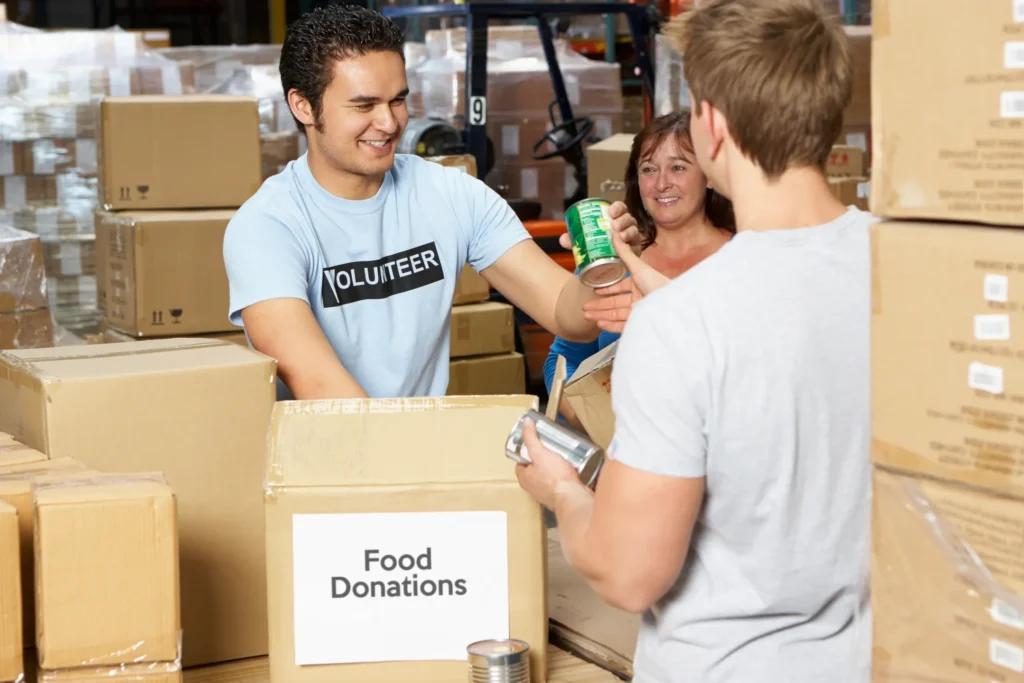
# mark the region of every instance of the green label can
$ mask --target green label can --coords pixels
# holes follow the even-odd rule
[[[616,253],[612,240],[611,219],[608,212],[611,203],[601,198],[588,198],[573,204],[566,212],[566,221],[579,278],[583,284],[593,288],[609,286],[623,280],[627,273],[626,267]]]

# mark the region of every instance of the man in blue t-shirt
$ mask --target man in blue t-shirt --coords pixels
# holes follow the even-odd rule
[[[282,49],[279,73],[290,110],[308,142],[308,152],[265,183],[234,215],[224,239],[224,256],[230,287],[230,319],[244,327],[252,347],[278,360],[280,398],[410,397],[444,395],[447,390],[451,307],[457,277],[467,262],[496,289],[552,333],[575,342],[596,340],[599,328],[583,314],[583,304],[598,295],[548,257],[532,240],[507,203],[477,178],[414,156],[394,154],[409,115],[406,107],[407,85],[401,33],[396,25],[376,12],[352,5],[322,7],[302,17],[290,27]],[[612,206],[613,228],[629,244],[639,240],[634,221],[621,203]]]

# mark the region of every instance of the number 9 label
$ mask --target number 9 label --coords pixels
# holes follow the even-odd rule
[[[482,96],[470,96],[470,110],[469,121],[470,125],[481,125],[486,124],[487,118],[487,98]]]

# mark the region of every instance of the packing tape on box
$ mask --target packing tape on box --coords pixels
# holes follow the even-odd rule
[[[181,665],[173,662],[157,662],[149,664],[124,665],[116,667],[46,670],[40,672],[38,679],[39,683],[180,683],[182,679]]]

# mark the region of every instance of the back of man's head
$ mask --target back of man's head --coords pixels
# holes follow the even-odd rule
[[[843,113],[851,97],[852,67],[847,40],[841,24],[825,14],[820,0],[703,0],[697,7],[670,23],[665,32],[683,57],[684,72],[699,116],[701,102],[707,102],[723,114],[735,145],[772,180],[791,168],[812,166],[823,168],[843,126]]]

